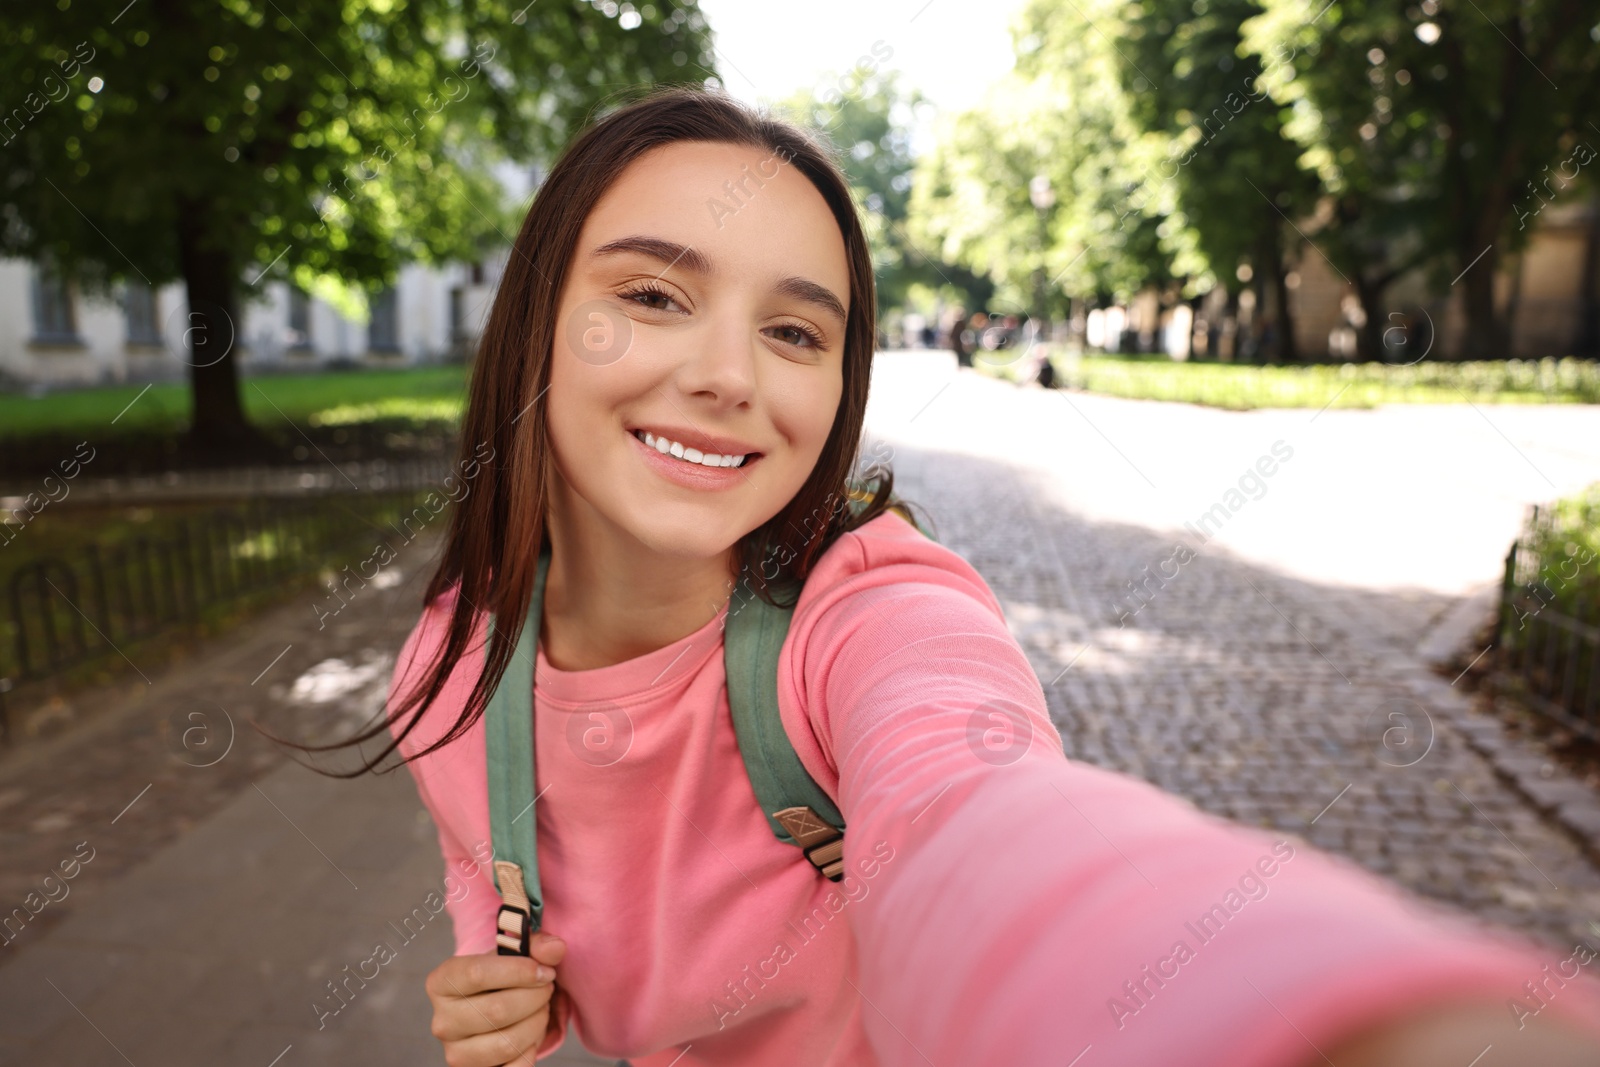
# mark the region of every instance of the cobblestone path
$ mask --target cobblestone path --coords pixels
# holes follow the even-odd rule
[[[1027,390],[962,373],[914,420],[876,413],[871,432],[893,448],[897,491],[928,510],[942,541],[968,558],[992,585],[1038,673],[1070,756],[1144,778],[1212,813],[1293,834],[1432,897],[1547,940],[1556,948],[1600,934],[1600,872],[1577,840],[1545,818],[1466,743],[1461,730],[1483,715],[1410,653],[1423,627],[1453,599],[1436,593],[1329,586],[1253,562],[1221,543],[1087,516],[1101,506],[1068,439],[1057,452],[1036,446],[1073,417],[1066,407],[1100,399]],[[926,398],[939,386],[932,370],[909,376],[905,389]],[[1124,467],[1126,492],[1142,491],[1137,475]],[[1222,485],[1234,473],[1217,460]]]

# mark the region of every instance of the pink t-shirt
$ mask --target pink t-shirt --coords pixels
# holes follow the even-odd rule
[[[646,1067],[709,1065],[1139,1064],[1290,1066],[1355,1030],[1441,999],[1464,994],[1568,1019],[1600,1036],[1600,996],[1587,951],[1554,951],[1426,909],[1353,864],[1264,832],[1221,821],[1139,780],[1065,758],[1038,680],[983,579],[959,556],[888,512],[830,546],[805,585],[779,665],[779,699],[784,724],[807,771],[836,799],[847,820],[845,882],[825,880],[794,847],[777,841],[758,807],[738,749],[727,702],[721,641],[726,608],[694,634],[633,660],[586,672],[554,670],[540,651],[536,668],[536,817],[547,930],[566,941],[556,1025],[540,1054],[559,1047],[567,1013],[586,1047]],[[482,720],[449,746],[409,764],[438,828],[458,955],[493,952],[496,917]],[[482,666],[481,648],[462,659],[443,694],[401,748],[408,756],[446,733]],[[400,657],[395,685],[408,684],[443,638],[447,604],[426,611]]]

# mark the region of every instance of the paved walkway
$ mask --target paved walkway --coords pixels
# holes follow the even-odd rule
[[[1600,478],[1600,412],[1469,408],[1231,414],[1019,388],[954,370],[950,357],[920,353],[882,358],[870,421],[873,434],[892,448],[901,492],[930,509],[942,540],[970,557],[992,584],[1041,676],[1072,756],[1142,775],[1214,812],[1296,833],[1427,893],[1559,944],[1600,933],[1600,875],[1574,839],[1543,818],[1462,740],[1480,716],[1413,654],[1424,630],[1494,576],[1524,505]],[[0,759],[0,909],[15,907],[64,861],[93,852],[71,883],[0,950],[0,1061],[33,1064],[439,1064],[421,979],[451,948],[448,923],[416,910],[443,879],[432,830],[405,773],[341,782],[296,767],[244,725],[250,715],[295,736],[344,734],[378,707],[395,651],[413,621],[431,546],[420,542],[395,567],[390,588],[369,587],[321,631],[307,596],[201,651],[189,665],[80,700],[84,726]],[[334,1016],[328,981],[360,967],[381,941],[396,955]],[[1227,521],[1179,564],[1179,531],[1221,501]],[[1237,508],[1227,493],[1281,439],[1294,453],[1241,491]]]
[[[346,736],[381,708],[396,653],[415,619],[434,543],[420,540],[320,628],[316,607],[338,606],[326,596],[304,595],[227,638],[207,644],[184,666],[81,697],[63,713],[84,720],[69,735],[21,747],[0,764],[0,905],[25,909],[0,939],[0,1062],[24,1064],[328,1064],[373,1063],[435,1067],[441,1061],[422,980],[454,948],[447,915],[429,911],[429,893],[445,893],[435,833],[407,772],[339,781],[302,768],[247,725],[252,718],[282,735],[317,741]],[[345,1004],[326,985],[347,978],[346,968],[377,977],[349,980]],[[576,1045],[555,1064],[599,1064]],[[24,904],[30,893],[58,897],[30,916]],[[373,959],[380,942],[394,955],[379,967]]]
[[[1600,935],[1600,873],[1578,840],[1542,815],[1465,742],[1467,732],[1491,724],[1415,654],[1426,632],[1468,594],[1494,584],[1525,507],[1600,480],[1600,409],[1460,407],[1232,413],[1014,386],[968,373],[952,377],[949,356],[910,352],[886,358],[875,381],[869,429],[893,455],[900,492],[931,507],[942,540],[974,562],[1001,599],[1041,678],[1071,756],[1139,775],[1217,814],[1295,833],[1426,894],[1560,945]],[[1219,502],[1226,520],[1187,530]],[[1584,791],[1551,764],[1549,782]]]
[[[60,883],[45,882],[59,864],[88,855],[66,886],[67,894],[8,932],[0,951],[0,1061],[20,1064],[438,1064],[421,977],[452,949],[448,920],[402,925],[443,878],[431,826],[406,775],[339,781],[302,769],[252,730],[250,719],[301,738],[341,734],[380,707],[395,654],[418,613],[423,566],[435,543],[420,539],[321,630],[312,607],[326,598],[302,595],[241,632],[199,648],[190,663],[77,700],[70,712],[86,721],[60,739],[24,746],[0,764],[0,900],[8,913],[30,894],[62,896]],[[380,940],[398,955],[346,1007],[323,1022],[314,1005],[329,1003],[326,981],[360,967]]]

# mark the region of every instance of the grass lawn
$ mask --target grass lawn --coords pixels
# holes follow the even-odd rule
[[[1161,355],[1073,356],[1058,350],[1051,355],[1061,383],[1113,396],[1184,402],[1237,410],[1270,407],[1365,407],[1401,403],[1600,403],[1600,363],[1576,359],[1458,363],[1425,361],[1410,367],[1365,364],[1282,366],[1174,362]],[[250,420],[264,429],[287,423],[333,427],[378,423],[457,427],[464,410],[467,369],[460,365],[250,377],[243,380],[242,395]],[[37,397],[0,393],[0,438],[104,434],[115,419],[115,433],[177,435],[188,425],[189,396],[186,382],[62,390]],[[1014,379],[1023,371],[1019,363],[998,365],[985,361],[1000,353],[983,353],[975,365],[984,373]]]
[[[251,377],[242,382],[242,397],[249,419],[263,427],[288,421],[311,425],[341,425],[388,420],[458,424],[465,404],[466,367],[446,366],[409,369],[371,370]],[[185,429],[189,420],[189,393],[186,381],[141,386],[135,385],[57,391],[36,397],[0,393],[0,438],[103,431],[115,420],[117,431],[175,434]]]
[[[1600,364],[1576,358],[1459,363],[1424,361],[1413,366],[1391,366],[1378,363],[1298,366],[1262,366],[1200,362],[1175,362],[1160,354],[1124,356],[1087,355],[1075,357],[1059,351],[1051,353],[1059,383],[1098,393],[1129,398],[1184,402],[1235,410],[1262,408],[1370,408],[1385,404],[1472,403],[1527,404],[1564,403],[1600,403]],[[1017,363],[995,367],[980,357],[975,365],[984,372],[1015,380],[1023,370]]]

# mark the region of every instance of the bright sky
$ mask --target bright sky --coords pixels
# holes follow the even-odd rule
[[[879,70],[899,70],[902,86],[918,88],[942,110],[962,110],[978,102],[986,88],[1009,70],[1013,59],[1009,24],[1025,0],[815,0],[802,6],[765,0],[701,0],[700,6],[714,30],[719,65],[730,93],[751,103],[773,102],[799,89],[837,85],[864,57]],[[919,129],[912,145],[919,151],[926,147],[929,129]]]

